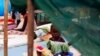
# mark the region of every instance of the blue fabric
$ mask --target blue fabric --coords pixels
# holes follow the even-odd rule
[[[61,53],[57,53],[53,56],[59,56],[59,55],[63,56],[62,54],[64,54],[64,56],[68,56],[73,56],[73,53],[71,52],[59,52]]]
[[[27,45],[25,45],[23,46],[16,47],[10,48],[8,50],[8,56],[22,56],[24,52],[27,52]],[[0,49],[0,56],[4,56],[4,52],[3,49]]]
[[[4,16],[4,6],[5,8],[4,4],[5,0],[0,0],[0,16]],[[9,13],[11,10],[11,5],[9,1],[8,8]]]
[[[73,53],[71,52],[69,52],[65,55],[69,56],[73,56]]]

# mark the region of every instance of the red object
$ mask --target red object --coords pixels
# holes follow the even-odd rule
[[[8,19],[8,22],[14,22],[14,20],[12,19]],[[5,19],[0,19],[0,22],[3,22],[4,20]]]
[[[37,49],[42,50],[43,50],[43,47],[41,46],[37,46]]]
[[[13,24],[14,22],[14,20],[12,19],[8,19],[8,24]],[[0,24],[3,24],[4,23],[4,19],[0,19]]]

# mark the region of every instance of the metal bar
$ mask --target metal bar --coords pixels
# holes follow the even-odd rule
[[[7,30],[8,22],[8,0],[5,0],[5,4],[4,15],[4,56],[8,56],[8,31],[7,33],[8,29]]]

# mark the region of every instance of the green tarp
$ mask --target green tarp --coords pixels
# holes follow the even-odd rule
[[[100,10],[99,12],[100,8],[100,0],[34,0],[36,5],[37,6],[45,12],[49,17],[49,19],[54,25],[65,37],[65,39],[72,43],[72,45],[76,48],[81,52],[82,56],[100,56]],[[20,4],[18,4],[16,2],[17,0],[12,0],[11,3],[15,4],[16,3],[16,6],[18,5],[18,6],[22,6],[23,5],[19,5],[22,3],[24,2],[19,2]],[[20,0],[19,1],[22,1]]]
[[[12,7],[12,9],[16,11],[17,9],[17,11],[21,11],[26,10],[27,5],[26,2],[27,4],[26,0],[10,0]]]

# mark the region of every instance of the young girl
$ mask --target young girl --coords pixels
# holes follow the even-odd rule
[[[18,25],[15,29],[16,30],[20,31],[24,31],[26,27],[27,23],[27,16],[26,11],[19,13],[20,17],[19,15],[20,19],[20,21]],[[17,18],[17,17],[16,16],[16,18]]]

